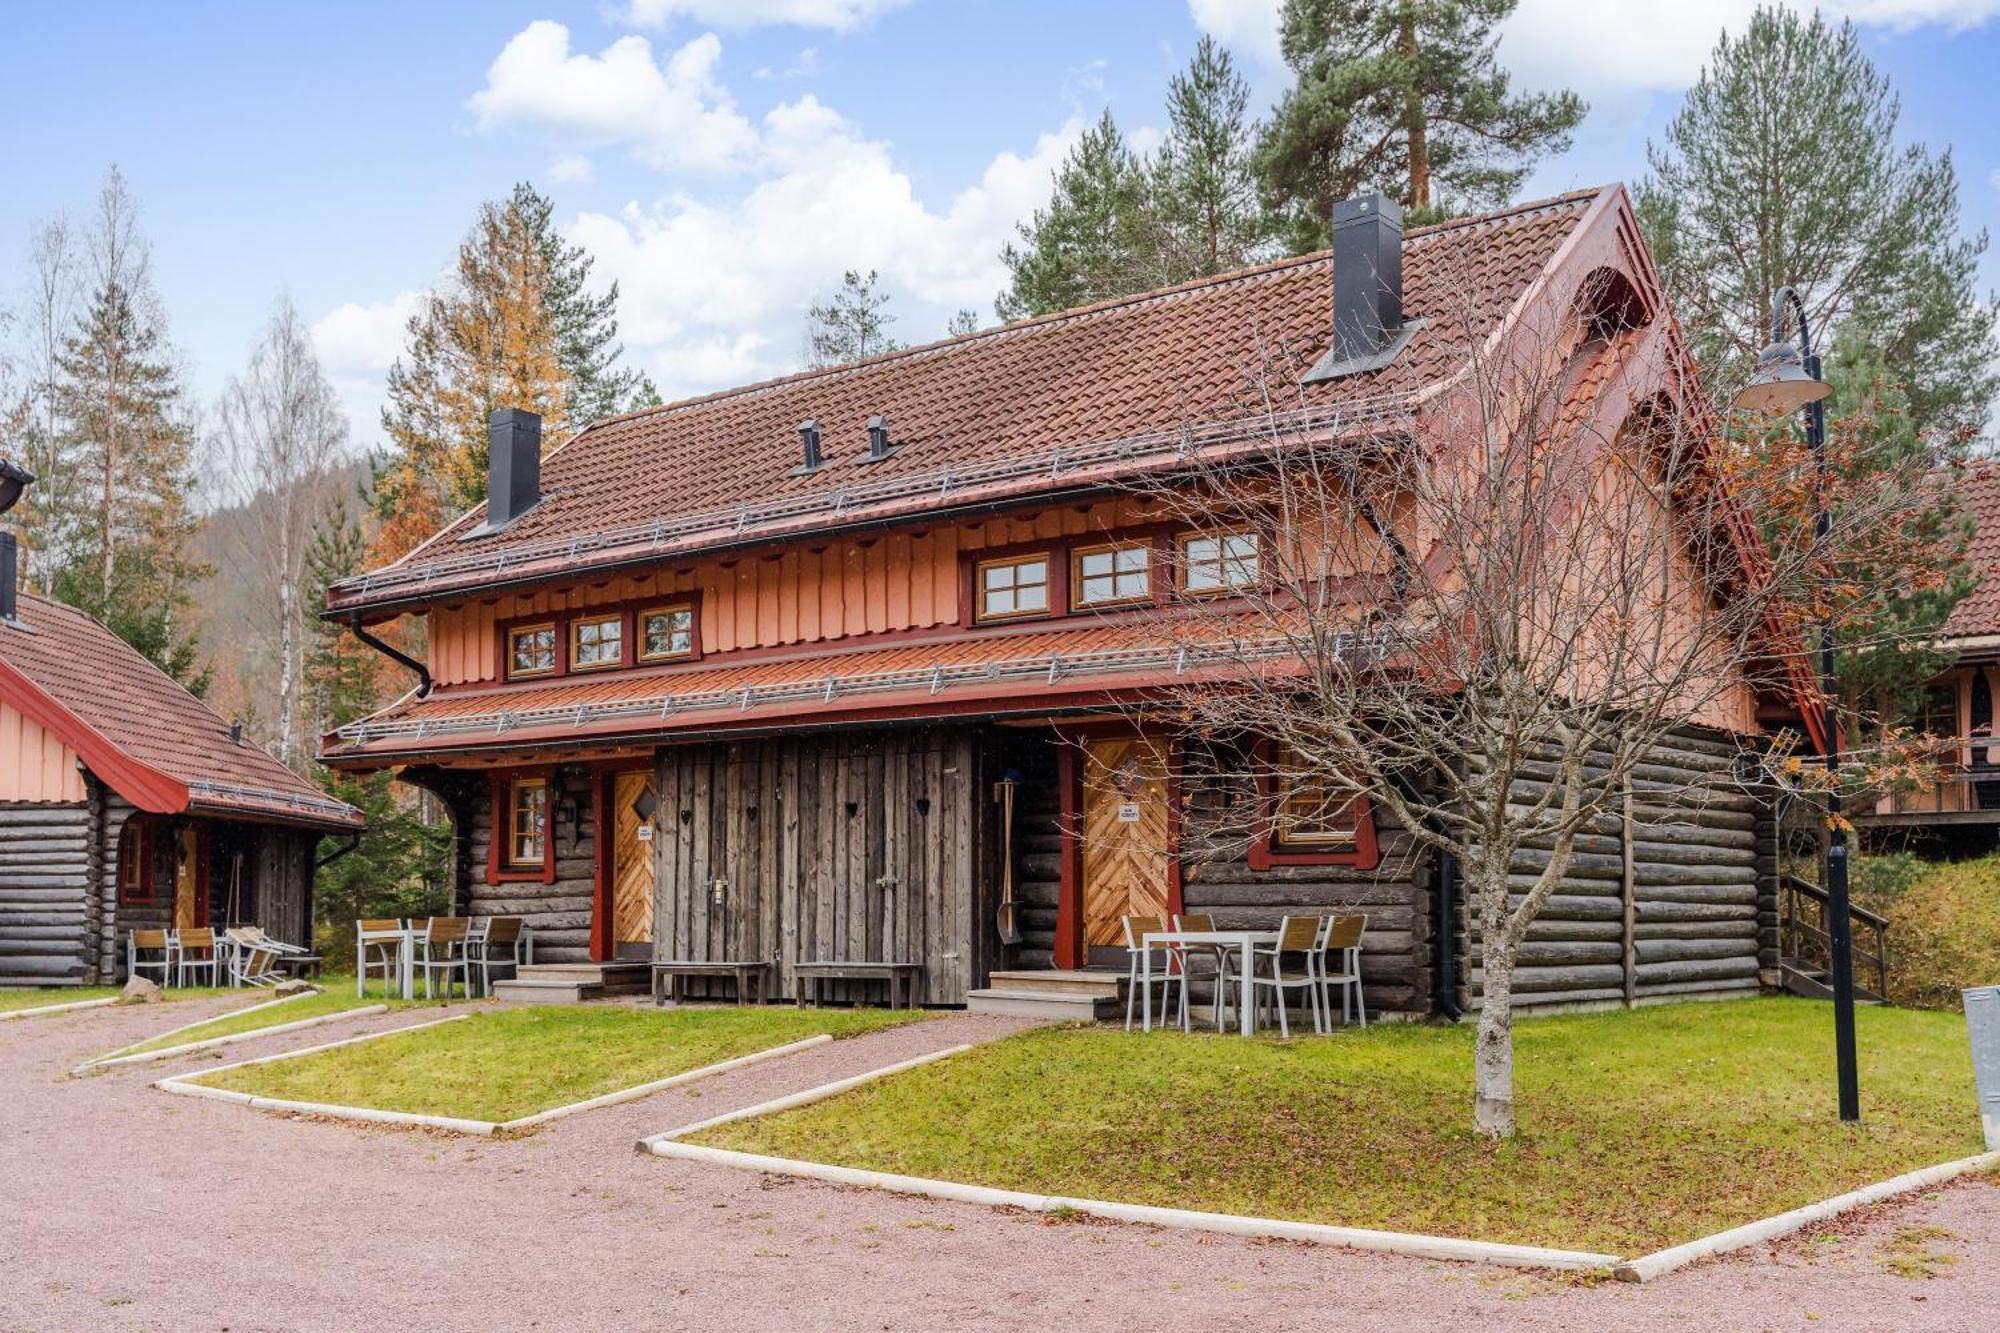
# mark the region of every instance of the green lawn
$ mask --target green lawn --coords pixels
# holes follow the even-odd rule
[[[1970,1155],[1982,1148],[1963,1024],[1956,1016],[1871,1008],[1859,1014],[1865,1123],[1844,1129],[1835,1118],[1830,1008],[1808,1000],[1771,998],[1526,1020],[1517,1027],[1518,1139],[1495,1148],[1469,1132],[1471,1027],[1388,1025],[1322,1039],[1278,1040],[1072,1028],[1032,1031],[803,1109],[717,1128],[692,1140],[726,1148],[1045,1193],[1626,1254],[1643,1253],[1928,1164]]]
[[[426,1002],[385,1001],[379,997],[355,998],[351,986],[329,982],[322,992],[247,1012],[237,1009],[180,1031],[173,1031],[109,1054],[126,1055],[167,1048],[387,1003],[391,1010],[422,1006]],[[247,1009],[272,998],[265,992],[238,991],[244,998]]]
[[[228,1071],[195,1081],[261,1096],[502,1122],[823,1033],[846,1037],[926,1016],[919,1013],[868,1010],[576,1008],[482,1010],[468,1020],[305,1057]]]
[[[121,992],[120,987],[65,987],[19,988],[0,988],[0,1012],[82,1002],[89,1000],[117,997]],[[168,1001],[196,998],[204,998],[233,993],[221,987],[169,988],[164,994]]]

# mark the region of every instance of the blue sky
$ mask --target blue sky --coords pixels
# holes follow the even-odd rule
[[[625,0],[614,3],[140,4],[13,4],[0,22],[10,60],[0,97],[7,189],[0,193],[0,303],[14,296],[33,224],[59,209],[82,215],[109,162],[119,162],[140,198],[173,337],[205,401],[242,362],[275,294],[288,290],[310,322],[364,444],[374,442],[381,380],[411,302],[448,261],[478,202],[531,178],[552,194],[565,227],[623,284],[629,353],[671,394],[718,387],[784,371],[796,361],[803,307],[850,266],[881,269],[909,341],[935,336],[955,307],[974,305],[987,320],[1002,277],[994,252],[1046,191],[1048,173],[1079,126],[1107,105],[1140,136],[1160,122],[1164,84],[1206,30],[1231,44],[1266,105],[1278,92],[1272,0]],[[1640,176],[1645,153],[1723,26],[1741,27],[1750,0],[1525,0],[1503,37],[1502,56],[1527,86],[1575,86],[1594,106],[1572,152],[1540,169],[1531,194]],[[1956,152],[1969,226],[2000,229],[2000,0],[1841,0],[1903,98],[1905,134]],[[2000,256],[1987,256],[1986,285],[2000,288]]]

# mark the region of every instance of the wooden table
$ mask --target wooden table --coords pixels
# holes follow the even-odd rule
[[[1254,1032],[1254,1013],[1252,975],[1253,949],[1260,946],[1268,947],[1279,943],[1280,933],[1274,930],[1173,930],[1146,933],[1142,937],[1142,1002],[1143,1030],[1150,1030],[1150,983],[1152,979],[1152,959],[1154,950],[1186,945],[1204,945],[1238,949],[1240,954],[1239,1032],[1246,1037]]]
[[[768,1003],[771,966],[768,962],[749,960],[701,961],[657,961],[652,964],[652,992],[655,1006],[664,1005],[670,999],[678,1005],[681,998],[681,980],[686,977],[734,978],[737,1002],[740,1006],[751,1002],[748,998],[753,988],[756,993],[756,1003]]]
[[[856,962],[800,962],[794,965],[796,984],[796,1002],[801,1007],[806,1006],[810,990],[812,1006],[818,1007],[821,981],[827,979],[887,980],[890,1009],[896,1010],[899,982],[904,992],[904,1007],[914,1008],[916,988],[924,970],[921,963],[860,961]]]

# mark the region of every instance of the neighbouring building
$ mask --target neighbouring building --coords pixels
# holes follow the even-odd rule
[[[1359,909],[1369,914],[1363,965],[1370,1008],[1416,1014],[1477,1003],[1467,924],[1448,871],[1358,804],[1341,826],[1298,831],[1270,818],[1242,850],[1210,856],[1180,838],[1204,800],[1230,801],[1229,760],[1133,710],[1176,670],[1157,610],[1190,590],[1221,593],[1256,558],[1225,534],[1176,529],[1124,484],[1129,470],[1252,425],[1254,376],[1276,356],[1311,368],[1332,345],[1337,289],[1384,312],[1380,353],[1332,378],[1301,377],[1302,410],[1366,411],[1382,432],[1405,431],[1454,386],[1464,355],[1442,314],[1451,275],[1469,275],[1501,338],[1528,308],[1568,318],[1580,378],[1634,377],[1611,401],[1624,413],[1663,393],[1677,333],[1625,190],[1611,186],[1403,233],[1393,207],[1372,211],[1334,250],[600,421],[543,456],[536,417],[495,414],[489,499],[398,562],[332,587],[325,612],[420,674],[408,696],[324,740],[325,763],[353,771],[391,769],[440,796],[456,823],[458,910],[527,916],[542,960],[614,971],[625,960],[769,960],[785,997],[800,963],[867,959],[920,963],[922,1000],[950,1006],[1117,956],[1122,914],[1204,910],[1226,925],[1272,925],[1288,911]],[[1775,839],[1765,802],[1720,790],[1704,820],[1640,818],[1586,839],[1567,882],[1530,934],[1517,984],[1521,1003],[1611,1003],[1777,984]],[[1655,763],[1699,780],[1725,773],[1758,728],[1758,700],[1723,715],[1696,717]],[[1022,942],[1003,950],[994,915],[1006,866],[1018,885]],[[397,621],[421,622],[421,661],[377,636]],[[1011,776],[1016,808],[1010,837],[995,792]]]
[[[323,835],[359,832],[363,817],[287,769],[95,619],[65,604],[17,592],[13,534],[0,534],[0,985],[107,984],[123,974],[126,932],[140,928],[260,925],[275,939],[311,944],[315,853]]]

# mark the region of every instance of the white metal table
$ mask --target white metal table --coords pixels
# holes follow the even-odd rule
[[[1280,933],[1274,930],[1171,930],[1145,933],[1141,938],[1142,958],[1142,1027],[1150,1032],[1150,983],[1153,977],[1152,960],[1155,950],[1191,945],[1204,945],[1238,949],[1240,954],[1239,1032],[1245,1036],[1252,1035],[1254,1028],[1254,1014],[1252,976],[1253,949],[1260,946],[1268,947],[1279,943]]]
[[[395,929],[377,930],[365,930],[357,922],[357,998],[363,997],[367,970],[364,964],[368,948],[374,945],[396,944],[398,976],[396,988],[399,998],[414,999],[413,965],[415,936],[419,933],[406,922]]]

